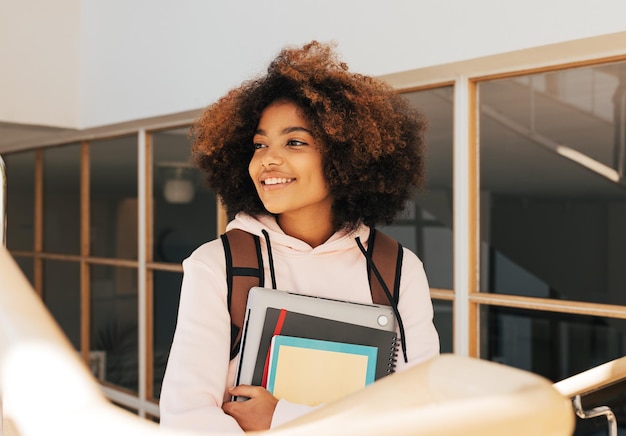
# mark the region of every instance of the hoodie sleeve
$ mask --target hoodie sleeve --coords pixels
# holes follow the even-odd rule
[[[225,393],[229,371],[230,321],[226,300],[226,283],[224,270],[223,249],[219,240],[217,244],[209,243],[202,247],[183,262],[184,273],[181,291],[177,324],[163,382],[160,401],[161,426],[205,432],[242,433],[241,429],[235,420],[223,412],[221,408]]]

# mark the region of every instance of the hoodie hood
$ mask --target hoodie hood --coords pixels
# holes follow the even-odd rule
[[[367,226],[361,225],[354,231],[350,232],[343,230],[336,232],[324,243],[314,248],[305,242],[284,233],[273,216],[269,215],[263,215],[256,217],[243,213],[239,213],[235,217],[227,226],[226,230],[237,229],[241,229],[264,239],[263,229],[267,232],[271,241],[273,251],[288,252],[294,254],[329,253],[335,251],[342,251],[351,248],[357,248],[355,240],[358,237],[365,244],[369,236],[370,230]]]

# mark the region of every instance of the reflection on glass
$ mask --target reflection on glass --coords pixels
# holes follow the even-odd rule
[[[453,306],[452,301],[442,300],[433,300],[434,312],[434,323],[440,338],[440,353],[453,353]]]
[[[159,398],[166,365],[175,330],[182,279],[182,273],[167,272],[161,271],[153,271],[153,360],[153,372],[154,376],[153,387],[154,397]]]
[[[133,391],[138,391],[138,336],[137,315],[138,307],[137,284],[137,270],[132,268],[92,265],[91,270],[91,353],[92,359],[99,361],[103,371],[96,376],[105,381]],[[93,367],[99,366],[94,363]]]
[[[78,351],[80,348],[80,268],[78,263],[73,262],[50,260],[43,260],[43,272],[44,276],[43,287],[43,300],[48,309],[65,334]]]
[[[6,165],[7,186],[7,203],[6,207],[7,221],[6,243],[9,250],[19,250],[32,251],[34,247],[34,207],[35,203],[34,196],[35,158],[35,152],[21,152],[2,156]]]
[[[625,158],[626,136],[617,133],[625,131],[626,119],[625,92],[626,62],[483,82],[479,86],[480,116],[481,237],[482,241],[481,272],[481,291],[622,305],[626,304],[626,229],[626,194],[624,174],[620,169]]]
[[[203,178],[200,171],[190,166],[190,143],[187,137],[187,128],[153,133],[153,173],[154,261],[163,262],[180,263],[196,248],[203,243],[216,238],[217,203],[215,195],[204,187]]]
[[[91,142],[89,150],[91,167],[90,172],[90,179],[91,256],[136,259],[137,255],[138,236],[137,163],[137,136],[131,136]]]
[[[80,254],[80,144],[73,144],[52,148],[44,149],[43,153],[44,193],[44,210],[43,214],[44,230],[44,251],[57,253],[72,254]]]
[[[558,381],[624,355],[626,351],[626,320],[589,316],[564,314],[490,306],[482,306],[481,311],[481,328],[490,334],[481,345],[481,358],[499,362],[539,374],[553,381]]]
[[[449,289],[453,288],[452,207],[452,127],[453,114],[452,97],[453,87],[448,87],[412,92],[403,95],[428,118],[429,126],[426,137],[427,151],[425,164],[426,170],[426,189],[422,192],[418,193],[391,225],[382,227],[381,230],[398,240],[401,244],[415,252],[424,264],[429,283],[432,288]]]

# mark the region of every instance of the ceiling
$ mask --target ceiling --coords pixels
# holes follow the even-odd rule
[[[20,144],[35,144],[46,143],[52,137],[59,135],[77,133],[76,130],[51,127],[30,125],[6,123],[0,122],[0,152],[6,150],[18,149]]]

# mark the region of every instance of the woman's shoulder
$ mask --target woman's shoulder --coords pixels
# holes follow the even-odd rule
[[[406,247],[403,246],[403,261],[412,265],[422,265],[422,262],[418,255],[410,249]]]
[[[224,250],[222,242],[220,238],[218,238],[204,243],[198,247],[183,261],[183,265],[194,264],[200,264],[212,268],[219,267],[223,268],[225,263],[224,258]]]

